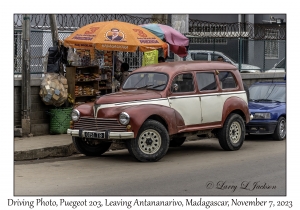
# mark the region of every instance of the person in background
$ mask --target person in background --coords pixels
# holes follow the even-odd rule
[[[224,61],[223,57],[219,56],[218,55],[217,61]]]
[[[165,62],[165,61],[164,57],[160,56],[158,59],[158,63],[160,63]]]
[[[124,81],[125,81],[129,74],[129,64],[124,62],[124,63],[121,64],[121,68],[120,69],[122,74],[121,75],[119,83],[120,81],[120,85],[122,85]]]

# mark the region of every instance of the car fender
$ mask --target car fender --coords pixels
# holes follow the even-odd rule
[[[246,124],[247,123],[250,121],[250,115],[248,105],[244,100],[238,97],[234,96],[233,97],[229,97],[225,102],[223,106],[222,121],[222,125],[223,125],[228,115],[233,112],[237,112],[241,111],[242,112],[244,116],[242,116],[244,119]]]
[[[97,114],[97,117],[102,118],[119,118],[119,114],[122,112],[128,113],[130,117],[130,121],[131,129],[134,133],[135,137],[143,123],[149,118],[154,117],[152,118],[158,117],[162,118],[165,123],[166,123],[169,134],[170,135],[174,134],[178,132],[178,126],[184,126],[184,121],[181,115],[175,110],[169,107],[161,105],[153,104],[141,104],[143,105],[118,106],[100,109]]]
[[[82,104],[75,108],[76,109],[80,112],[80,116],[93,116],[93,107],[94,103],[92,102],[87,102],[89,103]]]

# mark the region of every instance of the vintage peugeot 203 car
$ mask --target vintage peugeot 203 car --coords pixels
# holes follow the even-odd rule
[[[221,147],[225,150],[237,150],[241,148],[245,137],[245,124],[251,120],[249,112],[247,98],[239,72],[234,65],[224,62],[194,61],[177,61],[179,62],[161,63],[139,68],[132,72],[123,84],[119,92],[103,95],[94,102],[83,104],[73,110],[72,115],[71,128],[66,132],[72,136],[74,144],[78,151],[88,156],[95,156],[100,155],[107,151],[112,142],[124,143],[131,155],[139,161],[158,161],[167,153],[169,146],[181,146],[188,135],[201,135],[216,136]]]

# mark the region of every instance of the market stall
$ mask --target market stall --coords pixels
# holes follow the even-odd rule
[[[116,51],[127,52],[137,52],[135,51],[147,52],[161,48],[166,49],[168,48],[167,44],[158,37],[142,27],[132,24],[115,20],[116,21],[109,21],[92,23],[77,30],[64,40],[64,46],[69,48],[68,59],[69,65],[66,69],[66,77],[68,81],[68,90],[75,105],[89,101],[92,101],[96,95],[102,95],[107,93],[114,92],[116,84],[115,77],[119,73],[121,64],[123,62],[122,58],[118,57]]]

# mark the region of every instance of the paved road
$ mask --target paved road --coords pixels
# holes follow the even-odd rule
[[[48,195],[52,196],[59,195],[100,195],[111,196],[115,195],[146,196],[176,196],[201,196],[226,195],[230,196],[245,195],[268,195],[272,196],[279,195],[286,195],[286,141],[273,141],[266,138],[262,140],[258,138],[247,138],[242,148],[238,151],[227,152],[222,150],[216,139],[185,142],[180,148],[170,148],[166,156],[158,162],[152,163],[144,163],[136,162],[129,154],[127,150],[107,152],[102,157],[88,157],[81,155],[77,155],[67,158],[15,162],[15,173],[14,192],[16,196],[23,195],[33,195],[37,196]]]

